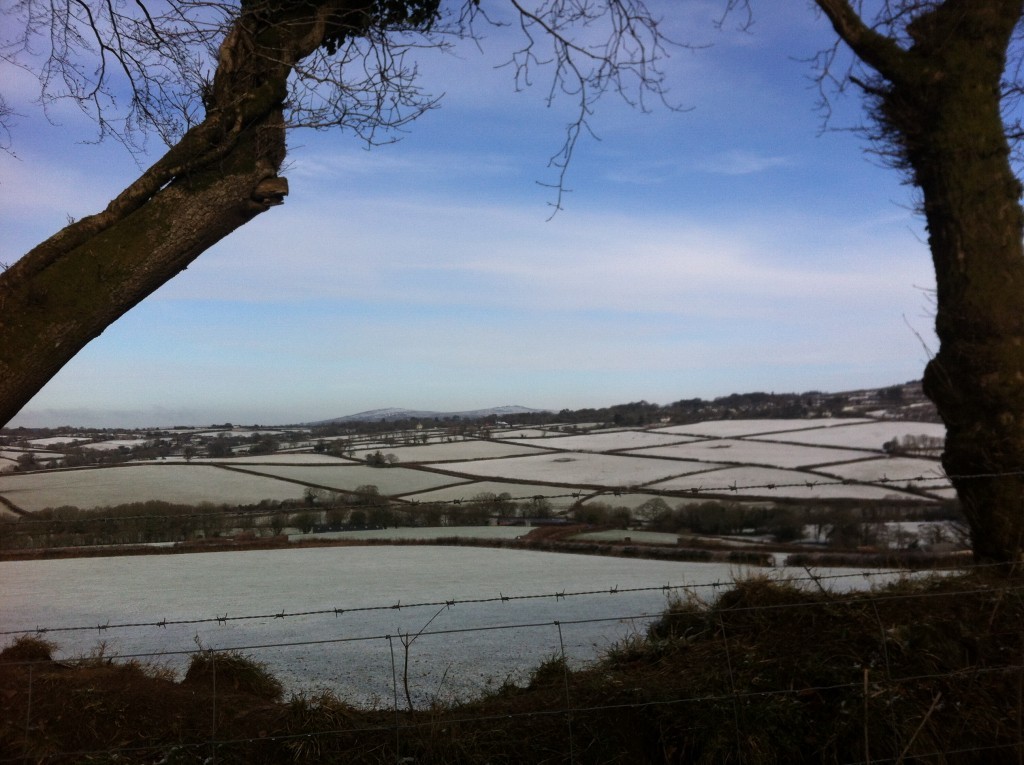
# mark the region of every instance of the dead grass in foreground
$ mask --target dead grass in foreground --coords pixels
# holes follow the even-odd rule
[[[601,663],[572,672],[556,657],[538,667],[526,686],[505,685],[487,697],[455,706],[420,710],[358,709],[330,695],[283,700],[281,686],[257,663],[238,655],[199,654],[181,682],[166,672],[134,663],[112,663],[100,657],[74,664],[51,661],[51,645],[30,637],[0,652],[0,762],[53,763],[599,763],[1020,763],[1024,725],[1024,579],[987,578],[977,574],[900,583],[871,593],[838,595],[757,579],[740,582],[713,604],[677,601],[645,635],[616,646]]]

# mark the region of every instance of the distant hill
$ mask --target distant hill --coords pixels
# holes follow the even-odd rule
[[[542,413],[549,410],[536,409],[515,405],[504,405],[490,408],[466,411],[450,412],[420,411],[401,408],[387,408],[371,410],[321,421],[305,423],[310,426],[318,426],[350,422],[391,422],[400,420],[421,419],[449,419],[457,417],[461,419],[475,419],[493,416],[504,416],[518,414]]]

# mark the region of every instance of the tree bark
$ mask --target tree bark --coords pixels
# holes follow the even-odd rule
[[[297,63],[320,47],[363,32],[378,20],[368,15],[364,0],[311,0],[301,3],[254,0],[243,2],[240,15],[227,30],[219,51],[217,70],[208,91],[206,117],[100,213],[75,222],[45,241],[0,274],[0,426],[8,422],[73,356],[110,324],[183,269],[210,246],[284,198],[288,183],[276,175],[286,154],[283,111],[289,77]]]
[[[935,403],[948,431],[942,463],[958,494],[971,531],[975,560],[1016,566],[1024,553],[1024,312],[1020,309],[1024,288],[1024,217],[1020,206],[1021,186],[1010,165],[1010,150],[1000,112],[1002,80],[1008,47],[1022,13],[1022,0],[949,0],[917,14],[907,29],[912,43],[898,54],[879,59],[866,45],[882,46],[853,21],[846,0],[818,0],[842,39],[884,78],[884,85],[870,93],[878,98],[875,117],[921,191],[937,283],[936,328],[941,347],[925,370],[925,392]]]

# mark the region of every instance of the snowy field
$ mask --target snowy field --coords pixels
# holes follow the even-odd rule
[[[603,452],[626,449],[632,449],[692,441],[692,437],[654,432],[625,430],[582,435],[573,435],[534,439],[526,439],[523,443],[541,445],[551,449],[591,452]]]
[[[665,588],[689,587],[708,598],[746,570],[736,565],[686,563],[456,547],[379,547],[256,551],[187,555],[0,562],[0,624],[7,630],[78,626],[86,629],[47,635],[59,643],[62,657],[81,655],[104,643],[105,656],[140,656],[181,673],[198,644],[211,649],[238,649],[267,664],[291,692],[312,692],[326,688],[355,703],[391,702],[393,695],[392,648],[397,662],[400,689],[404,649],[400,637],[425,632],[409,645],[409,682],[415,703],[466,696],[510,677],[522,680],[530,670],[562,649],[574,663],[594,658],[615,641],[638,632],[667,605]],[[823,583],[838,590],[866,586],[867,575],[849,570],[833,581],[825,569]],[[158,621],[205,619],[206,623],[157,626]],[[150,623],[149,627],[96,629],[128,622]],[[778,572],[806,579],[804,570]],[[494,599],[485,603],[452,603],[473,599]],[[292,617],[287,614],[307,611],[326,612]],[[645,592],[621,592],[628,588],[651,588]],[[531,595],[547,596],[520,600],[501,600]]]
[[[877,452],[859,451],[837,448],[826,448],[787,444],[774,444],[734,439],[715,439],[706,441],[637,450],[630,453],[690,460],[704,460],[728,463],[745,464],[790,468],[863,459],[877,456]]]
[[[400,463],[413,462],[419,463],[496,458],[539,453],[545,451],[524,445],[481,440],[475,441],[458,441],[447,443],[434,443],[417,446],[383,447],[379,449],[382,453],[396,455]],[[378,449],[360,449],[356,450],[356,456],[365,459],[366,455]]]
[[[253,464],[268,465],[351,465],[354,461],[339,457],[311,452],[301,452],[297,453],[280,453],[264,455],[246,455],[227,459],[197,458],[191,461],[196,462],[208,462],[226,465],[244,465],[249,466]]]
[[[445,469],[458,473],[519,480],[557,483],[567,485],[590,485],[616,487],[640,486],[650,482],[692,471],[692,464],[662,459],[647,459],[623,456],[574,452],[560,453],[474,462],[446,464]]]
[[[550,497],[552,506],[558,508],[567,508],[577,500],[571,495],[575,492],[569,488],[530,484],[489,481],[477,481],[443,488],[431,491],[407,495],[404,499],[422,502],[445,502],[457,500],[467,501],[482,493],[492,493],[497,496],[506,493],[514,500],[523,500],[538,496]]]
[[[316,533],[312,533],[301,538],[315,538],[349,540],[425,540],[448,539],[455,537],[466,539],[494,540],[513,539],[523,536],[531,531],[531,527],[521,526],[445,526],[418,528],[405,527]]]
[[[142,446],[151,441],[144,439],[116,439],[105,441],[85,444],[81,445],[83,449],[97,451],[111,451],[116,450],[122,447],[131,448]]]
[[[825,429],[845,426],[856,423],[874,421],[853,418],[847,419],[822,418],[818,419],[768,419],[746,420],[721,420],[658,428],[655,433],[690,434],[700,436],[721,438],[746,437],[758,434],[765,434],[792,431]]]
[[[923,477],[930,479],[926,481],[914,481],[914,485],[927,489],[948,487],[949,482],[939,461],[905,457],[883,457],[867,461],[824,467],[819,471],[844,478],[868,482],[876,482],[883,479],[894,480],[908,480]]]
[[[256,503],[263,499],[284,500],[302,498],[304,490],[302,486],[272,479],[249,475],[205,465],[184,465],[175,463],[163,465],[134,465],[103,469],[72,470],[4,475],[0,481],[0,493],[23,510],[32,511],[64,505],[73,505],[86,509],[154,499],[183,504],[216,503]]]
[[[802,499],[831,499],[842,498],[876,500],[899,497],[907,500],[910,496],[892,487],[887,488],[853,484],[842,484],[827,476],[765,467],[734,467],[696,475],[672,479],[649,485],[653,489],[690,491],[740,497],[788,497]]]
[[[945,439],[945,428],[942,424],[932,423],[893,421],[867,421],[862,423],[841,428],[810,430],[781,434],[774,437],[760,436],[755,440],[774,440],[804,444],[881,450],[884,443],[895,438],[901,438],[908,435],[925,435],[941,439]]]
[[[414,492],[420,492],[450,484],[465,483],[465,479],[399,467],[375,467],[357,464],[350,465],[324,466],[246,465],[245,470],[262,475],[282,478],[320,487],[351,491],[365,485],[376,485],[382,495],[402,495]]]
[[[532,428],[494,432],[501,440],[463,440],[410,447],[389,447],[376,440],[359,444],[355,461],[307,451],[222,459],[194,458],[188,466],[178,457],[157,463],[141,462],[127,474],[107,467],[55,474],[0,475],[0,494],[27,510],[68,503],[86,507],[156,498],[184,502],[242,503],[299,497],[307,486],[351,491],[363,485],[376,485],[383,495],[407,496],[423,501],[465,499],[482,492],[508,493],[515,497],[572,493],[585,487],[624,491],[650,485],[660,489],[691,490],[749,496],[880,499],[893,494],[908,498],[903,485],[867,486],[860,485],[806,486],[807,482],[842,479],[870,484],[884,478],[905,481],[940,472],[938,462],[914,458],[884,458],[881,444],[908,435],[944,436],[943,426],[931,423],[854,419],[725,420],[650,430],[619,428],[584,434],[561,435]],[[361,461],[367,453],[378,450],[398,456],[399,464],[388,468],[370,467]],[[946,480],[938,478],[914,484],[939,496],[948,496]],[[0,473],[23,452],[8,448],[0,453]],[[752,492],[742,488],[776,483],[776,489]],[[201,467],[213,472],[204,473],[163,472]],[[446,474],[415,468],[415,464],[435,465]],[[600,501],[627,504],[607,496]],[[215,469],[213,464],[245,472]],[[566,508],[572,500],[554,503]],[[813,467],[813,473],[795,470]]]

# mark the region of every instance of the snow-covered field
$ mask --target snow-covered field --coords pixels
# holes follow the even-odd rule
[[[800,431],[770,436],[757,436],[755,440],[774,440],[805,444],[881,450],[884,443],[895,438],[901,438],[908,435],[925,435],[936,438],[945,439],[945,429],[943,425],[935,423],[892,421],[867,421],[843,427]]]
[[[117,439],[105,441],[85,444],[81,445],[83,449],[97,451],[109,451],[116,450],[122,447],[131,448],[142,446],[148,442],[146,439]]]
[[[909,498],[891,486],[887,488],[852,484],[844,484],[825,476],[765,467],[733,467],[693,476],[687,476],[651,484],[649,488],[690,491],[740,497],[788,497],[802,499],[824,499],[847,498],[878,500],[898,496]]]
[[[735,565],[685,563],[459,547],[366,547],[276,550],[187,555],[0,562],[0,624],[7,630],[80,626],[86,630],[48,634],[60,644],[62,657],[80,655],[103,643],[106,656],[138,655],[181,672],[198,644],[210,649],[239,649],[265,663],[293,691],[332,690],[348,701],[392,703],[395,655],[402,688],[403,637],[425,632],[409,644],[409,681],[415,703],[464,696],[510,676],[521,679],[532,667],[564,649],[573,662],[594,658],[612,642],[641,630],[666,607],[666,587],[689,586],[708,598],[745,569]],[[825,584],[839,589],[867,586],[861,572],[831,581],[823,570]],[[207,623],[158,626],[157,622],[204,618]],[[127,622],[150,623],[148,627],[96,629]],[[452,603],[473,599],[494,599],[484,603]],[[325,612],[293,617],[286,614],[309,611]],[[545,595],[541,598],[502,600],[528,595]],[[628,588],[651,588],[645,592],[621,592]],[[805,571],[785,572],[806,579]]]
[[[541,485],[488,481],[469,482],[430,491],[407,495],[405,499],[423,502],[445,502],[458,500],[467,501],[482,493],[492,493],[497,496],[506,493],[515,500],[523,500],[538,496],[550,497],[552,506],[558,508],[568,507],[576,501],[570,488],[556,487]]]
[[[448,443],[434,443],[418,446],[382,447],[378,450],[386,454],[393,454],[398,458],[400,463],[413,462],[421,463],[495,458],[538,453],[544,451],[523,444],[486,441],[456,441]],[[363,457],[379,449],[360,449],[355,450],[356,457]]]
[[[848,450],[837,448],[833,449],[789,444],[773,444],[735,439],[715,439],[705,441],[636,450],[630,453],[690,460],[705,460],[726,463],[748,464],[788,468],[863,459],[876,456],[877,452]]]
[[[921,478],[929,479],[923,481],[913,480],[914,485],[920,488],[940,488],[950,485],[938,460],[932,460],[903,457],[880,457],[872,460],[822,467],[819,471],[840,477],[867,482],[876,482],[884,479],[905,481]]]
[[[584,486],[626,491],[644,487],[746,496],[879,499],[896,494],[908,499],[907,484],[865,485],[885,479],[898,479],[933,492],[933,496],[946,496],[948,483],[940,477],[918,482],[920,476],[941,475],[938,460],[884,457],[882,443],[909,435],[942,438],[943,426],[931,423],[882,421],[862,419],[822,419],[814,420],[726,420],[646,430],[621,428],[585,434],[560,435],[535,429],[494,432],[501,440],[463,440],[412,447],[360,446],[354,461],[311,452],[246,456],[225,460],[193,459],[189,466],[176,459],[159,464],[141,463],[128,474],[108,467],[54,474],[0,475],[0,494],[27,510],[68,503],[84,507],[148,499],[243,503],[300,496],[306,486],[352,491],[362,485],[376,485],[384,495],[412,495],[421,501],[463,499],[482,492],[509,493],[514,497],[572,493]],[[358,460],[378,448],[399,458],[397,466],[376,469]],[[435,464],[451,476],[407,466],[403,463]],[[209,473],[172,473],[165,469],[193,469],[205,466]],[[21,452],[8,448],[1,457],[15,461]],[[240,468],[246,472],[228,471],[202,462]],[[829,480],[833,485],[807,486]],[[755,488],[774,483],[774,489]],[[841,480],[859,482],[842,486]]]
[[[633,449],[693,441],[693,437],[646,431],[631,431],[627,430],[580,435],[573,435],[523,440],[527,444],[534,444],[552,449],[603,452],[626,449]]]
[[[160,465],[134,465],[102,469],[72,470],[5,475],[0,480],[0,493],[23,510],[32,511],[64,505],[74,505],[84,509],[155,499],[184,504],[215,503],[256,503],[263,499],[283,500],[301,498],[304,490],[302,486],[259,476],[253,476],[206,465],[185,465],[176,463]]]
[[[687,472],[691,472],[694,464],[662,459],[648,459],[624,456],[574,452],[567,452],[514,458],[446,464],[445,469],[457,473],[529,481],[551,482],[568,485],[590,485],[614,487],[640,486],[650,482]]]
[[[766,419],[744,420],[719,420],[659,428],[654,432],[677,434],[690,434],[700,436],[723,438],[738,437],[747,437],[758,434],[764,434],[811,429],[826,429],[836,427],[843,427],[856,423],[873,421],[853,418],[845,419],[819,418],[821,419]]]
[[[246,465],[245,470],[262,475],[282,478],[315,486],[350,491],[365,485],[376,485],[382,495],[402,495],[413,492],[420,492],[450,484],[465,483],[467,480],[429,472],[399,467],[374,467],[358,464],[329,466]]]

